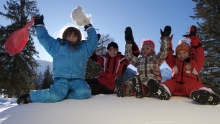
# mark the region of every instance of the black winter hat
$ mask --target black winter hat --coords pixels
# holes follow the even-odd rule
[[[107,49],[114,48],[118,49],[118,47],[117,43],[113,42],[110,42],[107,47]]]

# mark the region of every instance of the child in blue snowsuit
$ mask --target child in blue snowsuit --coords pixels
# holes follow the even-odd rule
[[[34,16],[34,24],[38,39],[40,43],[53,58],[53,77],[54,83],[49,89],[43,90],[37,90],[21,96],[17,99],[17,104],[26,104],[30,102],[56,102],[60,101],[64,99],[85,99],[91,97],[91,91],[84,79],[87,61],[88,58],[98,46],[98,40],[97,35],[95,30],[90,23],[84,26],[85,30],[88,35],[88,40],[81,40],[81,32],[77,28],[73,27],[69,27],[65,30],[63,34],[62,39],[55,39],[49,35],[45,27],[44,28],[43,16]]]

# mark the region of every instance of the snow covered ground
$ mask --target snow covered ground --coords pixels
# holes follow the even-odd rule
[[[202,105],[197,103],[186,97],[173,96],[169,101],[162,101],[156,98],[148,98],[138,99],[134,97],[129,97],[119,98],[114,95],[100,95],[94,96],[90,99],[82,100],[68,99],[60,102],[54,103],[31,103],[23,105],[16,105],[16,98],[0,98],[0,123],[3,124],[218,124],[220,121],[219,114],[220,116],[220,105],[215,106],[207,105]]]

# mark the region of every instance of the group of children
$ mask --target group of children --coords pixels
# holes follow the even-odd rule
[[[194,25],[189,28],[189,33],[183,36],[190,39],[190,45],[184,40],[180,40],[173,56],[174,51],[172,45],[171,26],[165,26],[164,30],[160,30],[161,36],[161,45],[159,53],[156,54],[154,42],[150,39],[146,39],[142,41],[141,47],[140,51],[134,40],[131,27],[126,27],[125,32],[125,39],[126,43],[125,48],[125,55],[122,55],[119,51],[117,43],[113,42],[109,43],[107,47],[107,53],[103,55],[98,55],[95,51],[98,45],[98,38],[95,30],[91,24],[89,18],[84,15],[82,16],[74,16],[73,19],[78,25],[83,26],[88,35],[88,40],[82,40],[81,32],[76,27],[68,27],[64,32],[61,39],[55,39],[49,35],[44,25],[43,16],[37,16],[33,17],[34,21],[34,24],[38,39],[41,44],[53,58],[53,75],[54,83],[49,89],[43,90],[37,90],[21,96],[17,99],[17,104],[26,104],[30,102],[57,102],[66,99],[86,99],[91,97],[91,95],[104,94],[115,94],[119,97],[131,96],[135,96],[138,98],[142,98],[146,96],[156,96],[162,100],[169,100],[172,95],[179,94],[188,96],[199,103],[206,104],[217,105],[220,101],[220,97],[214,93],[211,89],[204,86],[201,81],[199,74],[202,68],[204,61],[204,50],[201,44],[201,42],[197,35],[197,29]],[[102,70],[98,76],[91,79],[84,79],[85,71],[88,58],[90,58],[95,62],[102,65]],[[162,83],[161,77],[160,66],[165,60],[167,64],[172,70],[172,78]],[[123,76],[127,67],[130,64],[137,68],[137,75],[131,78],[127,81],[123,83]]]

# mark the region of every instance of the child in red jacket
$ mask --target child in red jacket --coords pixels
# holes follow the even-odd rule
[[[128,60],[126,59],[124,55],[120,54],[122,53],[118,51],[118,47],[117,43],[113,42],[112,42],[108,44],[107,49],[107,53],[103,55],[97,55],[96,52],[93,52],[92,56],[90,58],[97,64],[101,64],[102,66],[102,70],[97,78],[85,79],[85,80],[90,87],[91,91],[92,91],[92,95],[103,94],[114,94],[115,92],[115,90],[118,97],[123,97],[124,95],[123,91],[123,87],[116,87],[115,84],[122,84],[123,82],[123,76],[127,67],[129,64]],[[139,50],[135,42],[133,42],[134,47],[132,49],[132,54],[138,56],[139,54]]]
[[[214,93],[211,89],[206,87],[203,85],[199,76],[199,72],[200,72],[203,66],[205,57],[204,56],[204,50],[201,44],[200,40],[196,34],[197,34],[197,30],[196,26],[191,26],[189,30],[189,34],[183,36],[190,39],[190,42],[191,46],[185,41],[187,40],[181,40],[180,39],[179,44],[176,48],[176,55],[173,55],[172,44],[170,46],[170,50],[168,55],[166,59],[166,62],[168,65],[172,70],[172,78],[160,84],[153,80],[151,80],[148,84],[152,92],[156,94],[159,98],[163,100],[163,99],[168,100],[172,94],[179,93],[181,93],[188,96],[194,100],[200,103],[205,104],[217,105],[220,101],[220,97]]]

